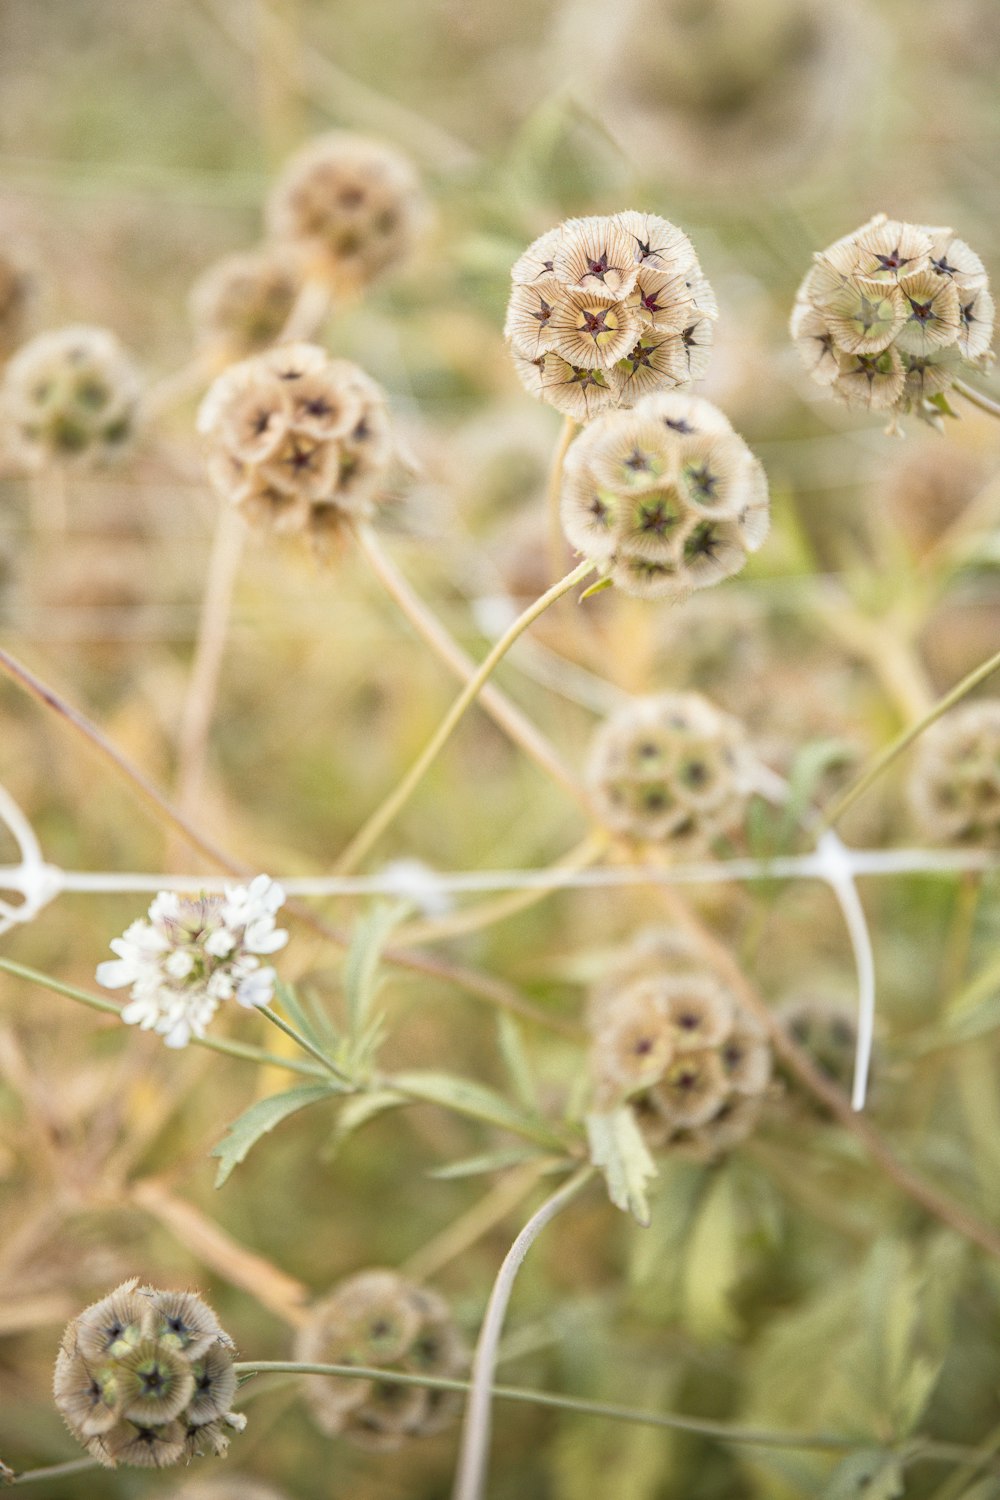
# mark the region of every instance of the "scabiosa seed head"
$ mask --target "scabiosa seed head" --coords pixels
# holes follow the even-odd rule
[[[250,521],[283,532],[305,533],[321,552],[334,543],[347,522],[371,516],[393,452],[383,391],[360,369],[348,361],[331,359],[319,346],[298,343],[279,347],[230,367],[211,386],[201,406],[197,425],[208,441],[208,472],[219,495],[241,509]]]
[[[912,811],[923,833],[936,842],[958,842],[1000,847],[1000,703],[994,700],[962,705],[931,726],[920,739],[909,784],[909,798]]]
[[[588,781],[603,823],[617,833],[641,843],[664,846],[680,857],[695,857],[711,852],[719,841],[739,834],[754,784],[754,761],[743,726],[696,693],[681,693],[642,697],[624,706],[600,727],[592,743]]]
[[[228,255],[209,267],[192,288],[190,303],[191,318],[200,342],[224,363],[254,355],[271,345],[285,329],[303,284],[303,270],[300,257],[290,246],[266,245],[253,250]]]
[[[349,1278],[316,1306],[296,1341],[296,1359],[304,1362],[356,1364],[444,1377],[462,1375],[468,1363],[468,1350],[444,1299],[388,1270],[371,1270]],[[344,1434],[359,1446],[382,1451],[399,1447],[407,1438],[435,1433],[453,1421],[459,1403],[451,1393],[361,1379],[307,1384],[304,1391],[317,1426],[330,1435]]]
[[[63,1334],[54,1372],[54,1401],[72,1433],[103,1466],[166,1467],[202,1452],[224,1453],[228,1446],[227,1430],[241,1430],[246,1418],[230,1410],[237,1386],[233,1343],[221,1329],[211,1309],[196,1294],[168,1292],[141,1285],[134,1278],[72,1320]]]
[[[769,530],[769,494],[763,467],[720,411],[702,398],[667,391],[644,396],[631,411],[611,411],[597,417],[571,442],[565,460],[561,508],[562,527],[569,542],[617,586],[637,597],[680,599],[741,570],[747,554],[760,548]]]
[[[410,258],[427,221],[427,203],[412,164],[393,147],[347,132],[332,132],[309,142],[289,159],[267,202],[267,223],[272,236],[300,247],[307,257],[310,274],[326,280],[336,291],[357,291]]]
[[[270,1003],[276,972],[260,960],[284,947],[289,934],[275,925],[275,915],[285,900],[281,887],[262,874],[247,887],[229,886],[223,895],[183,895],[161,891],[150,906],[146,920],[136,920],[110,945],[117,958],[98,965],[96,977],[103,986],[113,989],[129,987],[131,998],[121,1012],[123,1021],[160,1034],[168,1047],[181,1048],[194,1037],[203,1037],[220,1003],[233,999],[246,1008]],[[166,1325],[160,1336],[183,1347],[189,1355],[201,1353],[217,1335],[217,1329],[185,1324],[187,1314],[182,1297],[175,1306],[169,1300],[160,1308]]]
[[[0,394],[3,426],[15,458],[28,469],[40,470],[51,464],[98,464],[111,461],[126,451],[135,429],[140,387],[136,369],[115,336],[102,328],[73,326],[38,335],[13,356],[5,369]]]
[[[520,378],[528,391],[578,421],[588,421],[606,409],[631,406],[645,393],[684,385],[704,375],[718,306],[689,239],[680,229],[655,215],[627,212],[612,216],[571,219],[537,239],[515,263],[504,331]]]
[[[776,1014],[791,1038],[810,1056],[821,1072],[846,1091],[850,1090],[853,1079],[858,1037],[856,1013],[848,1004],[821,995],[807,994],[795,996],[782,1004]],[[803,1089],[796,1076],[782,1067],[781,1071],[785,1087],[811,1108],[815,1107],[815,1099]]]
[[[709,1158],[739,1142],[754,1127],[771,1080],[771,1047],[757,1025],[742,1009],[733,993],[707,968],[694,944],[680,933],[645,932],[619,959],[591,996],[588,1021],[593,1040],[591,1068],[597,1107],[603,1111],[631,1102],[650,1146],[668,1146]]]
[[[897,414],[911,412],[936,426],[942,421],[942,395],[971,368],[983,368],[990,362],[995,310],[981,258],[947,228],[912,224],[879,215],[819,253],[798,290],[790,332],[811,377],[849,407]]]

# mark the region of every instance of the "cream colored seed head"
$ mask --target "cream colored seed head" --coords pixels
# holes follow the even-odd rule
[[[308,344],[284,345],[228,368],[213,384],[202,403],[197,426],[207,440],[209,475],[221,496],[240,508],[250,522],[281,532],[306,534],[320,551],[335,542],[347,523],[368,518],[374,513],[393,451],[383,391],[360,369],[347,361],[331,359],[321,347]]]
[[[790,332],[812,379],[850,407],[895,414],[911,412],[937,426],[941,423],[943,393],[972,368],[983,369],[990,362],[995,310],[984,265],[974,251],[947,228],[912,224],[880,215],[819,253],[797,292]]]
[[[6,366],[0,391],[3,432],[16,460],[31,470],[40,470],[52,464],[94,465],[115,460],[126,451],[135,431],[140,385],[137,370],[115,336],[102,328],[72,326],[39,335],[21,348]]]
[[[689,239],[680,229],[655,215],[627,212],[612,216],[571,219],[537,239],[515,263],[504,331],[520,378],[528,391],[579,422],[589,421],[606,409],[631,406],[647,392],[674,389],[702,377],[706,371],[718,306]]]
[[[246,1419],[230,1409],[237,1390],[234,1345],[206,1303],[194,1293],[163,1291],[142,1285],[133,1278],[72,1320],[63,1334],[54,1372],[54,1401],[71,1433],[102,1466],[167,1467],[209,1453],[220,1456],[228,1449],[230,1431],[243,1429]]]
[[[961,706],[931,726],[919,741],[909,785],[909,799],[914,816],[924,834],[936,842],[959,842],[991,847],[1000,846],[1000,701],[991,700]]]
[[[631,411],[610,411],[596,418],[570,444],[565,461],[560,512],[564,532],[573,549],[593,561],[602,575],[630,595],[678,601],[741,570],[748,554],[760,548],[769,530],[769,492],[764,468],[718,409],[700,397],[660,391],[642,398]]]
[[[412,164],[393,147],[347,132],[332,132],[309,142],[289,159],[267,202],[267,224],[272,235],[299,247],[307,258],[309,274],[329,283],[336,292],[358,291],[407,260],[415,248],[427,220],[427,204]]]
[[[855,1011],[848,1005],[820,995],[799,995],[785,1002],[775,1014],[794,1041],[807,1052],[821,1071],[848,1092],[853,1079],[858,1036]],[[785,1079],[787,1086],[796,1092],[801,1092],[801,1086],[795,1076],[789,1073]],[[810,1102],[815,1102],[810,1094]]]
[[[771,1080],[771,1048],[757,1026],[741,1009],[734,995],[706,966],[688,940],[670,932],[644,935],[626,952],[592,996],[588,1021],[593,1040],[591,1070],[597,1107],[607,1111],[631,1101],[651,1146],[673,1146],[697,1155],[710,1156],[737,1143],[753,1127]]]
[[[738,835],[753,787],[753,760],[747,738],[739,722],[715,708],[705,697],[695,693],[653,695],[632,701],[600,727],[592,745],[588,781],[603,823],[615,832],[642,843],[665,847],[678,857],[697,857],[711,852],[720,840]]]
[[[350,1363],[446,1378],[463,1374],[468,1365],[468,1350],[444,1299],[389,1270],[370,1270],[347,1279],[316,1306],[297,1337],[295,1358],[308,1363]],[[434,1434],[452,1423],[461,1402],[452,1393],[360,1379],[340,1382],[307,1382],[303,1392],[318,1427],[329,1436],[342,1434],[361,1447],[382,1452],[398,1448],[410,1438]]]
[[[192,321],[200,342],[223,362],[240,359],[264,350],[278,338],[288,322],[303,283],[301,258],[288,246],[275,245],[226,256],[207,269],[192,289],[190,304]]]

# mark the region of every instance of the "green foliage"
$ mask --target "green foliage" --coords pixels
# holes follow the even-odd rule
[[[336,1090],[326,1084],[299,1087],[258,1101],[228,1126],[226,1136],[212,1150],[210,1155],[220,1160],[215,1181],[216,1188],[223,1186],[236,1166],[242,1163],[257,1142],[290,1115],[321,1101],[335,1097]]]
[[[657,1168],[645,1144],[633,1110],[626,1105],[608,1113],[593,1113],[585,1117],[592,1163],[603,1171],[611,1203],[630,1215],[643,1227],[649,1227],[650,1213],[647,1186],[657,1176]]]

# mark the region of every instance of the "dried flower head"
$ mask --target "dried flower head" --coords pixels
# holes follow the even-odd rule
[[[849,1093],[853,1081],[858,1035],[856,1015],[849,1005],[824,996],[802,995],[785,1002],[777,1012],[777,1016],[793,1040],[808,1053],[821,1072]],[[815,1104],[814,1096],[803,1091],[796,1076],[782,1069],[785,1084],[791,1090],[803,1096],[812,1108]]]
[[[591,423],[570,443],[565,462],[561,507],[562,528],[572,547],[596,563],[602,575],[635,597],[681,599],[741,570],[748,554],[760,548],[769,530],[769,494],[764,468],[718,409],[699,397],[665,392],[646,396],[630,411],[607,412]]]
[[[627,704],[601,726],[593,740],[587,779],[602,820],[612,831],[641,842],[666,846],[680,857],[695,857],[711,852],[719,841],[739,833],[754,784],[754,761],[743,726],[695,692],[642,697]]]
[[[947,228],[909,224],[881,214],[821,252],[799,288],[791,321],[791,335],[813,380],[850,407],[897,414],[913,411],[920,418],[939,426],[946,407],[945,391],[971,368],[982,368],[990,361],[995,309],[981,258]]]
[[[273,343],[286,326],[303,284],[301,259],[292,248],[280,245],[266,245],[256,249],[226,256],[207,269],[192,289],[190,304],[192,322],[201,341],[226,362],[241,359],[259,352]]]
[[[347,132],[332,132],[312,140],[289,159],[267,202],[267,224],[272,235],[302,248],[308,259],[310,273],[323,279],[342,292],[362,288],[410,257],[426,222],[428,207],[412,164],[393,147]]]
[[[695,1155],[710,1157],[744,1139],[756,1122],[772,1077],[771,1045],[755,1022],[741,1009],[735,996],[706,965],[694,943],[682,934],[670,931],[644,933],[623,955],[591,996],[589,1026],[593,1039],[591,1069],[598,1109],[607,1110],[631,1101],[650,1146],[678,1146]]]
[[[656,216],[629,211],[614,216],[571,219],[537,239],[515,263],[504,331],[525,389],[580,422],[587,421],[610,407],[630,407],[647,392],[677,388],[705,375],[717,304],[689,239],[679,228]]]
[[[230,1410],[237,1388],[233,1344],[206,1303],[194,1293],[163,1291],[139,1284],[135,1277],[70,1321],[63,1335],[54,1373],[54,1401],[71,1432],[103,1466],[166,1467],[209,1452],[221,1456],[228,1448],[230,1430],[242,1430],[246,1418]]]
[[[297,1337],[295,1359],[305,1362],[354,1364],[450,1378],[465,1372],[468,1351],[444,1299],[388,1270],[370,1270],[347,1279],[313,1309],[310,1318]],[[317,1425],[328,1435],[344,1434],[361,1447],[383,1451],[399,1447],[408,1438],[436,1433],[452,1422],[461,1401],[452,1393],[368,1379],[307,1383],[304,1392]]]
[[[3,249],[0,249],[0,362],[5,361],[20,344],[24,335],[32,292],[32,279],[23,267]]]
[[[203,1037],[220,1003],[233,999],[246,1008],[270,1003],[276,971],[261,964],[261,956],[273,954],[285,945],[289,934],[275,925],[275,915],[285,900],[281,887],[262,874],[246,886],[228,886],[224,895],[182,895],[161,891],[150,905],[147,919],[134,921],[110,946],[118,956],[97,966],[97,982],[110,989],[130,987],[131,998],[121,1011],[122,1020],[163,1036],[168,1047],[182,1048],[194,1037]]]
[[[920,739],[909,784],[909,799],[916,820],[927,837],[939,842],[965,842],[994,847],[1000,845],[1000,702],[993,700],[961,706],[931,726]]]
[[[213,384],[202,402],[197,425],[209,442],[208,473],[221,496],[240,508],[249,520],[283,532],[306,533],[320,550],[334,543],[346,522],[371,516],[393,450],[383,392],[363,371],[348,361],[331,359],[319,346],[298,343],[282,346],[230,367]]]
[[[52,463],[102,463],[122,455],[134,433],[140,389],[137,371],[115,336],[105,329],[73,326],[39,335],[14,354],[4,372],[0,396],[4,429],[17,460],[32,470],[39,470]]]

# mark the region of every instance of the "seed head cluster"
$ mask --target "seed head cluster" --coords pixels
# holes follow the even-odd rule
[[[437,1377],[461,1376],[468,1364],[468,1351],[444,1299],[388,1270],[369,1270],[347,1279],[312,1310],[312,1315],[297,1337],[295,1358],[301,1362],[353,1364]],[[455,1393],[367,1379],[309,1381],[304,1392],[317,1425],[328,1435],[342,1434],[359,1446],[380,1452],[398,1448],[409,1438],[432,1434],[451,1424],[462,1401]]]
[[[288,242],[304,251],[310,275],[327,281],[336,292],[357,292],[406,260],[413,253],[427,220],[427,204],[411,162],[391,146],[346,132],[332,132],[312,140],[290,158],[267,203],[268,230],[277,240]]]
[[[777,1016],[793,1040],[807,1052],[820,1071],[846,1091],[850,1089],[854,1071],[858,1037],[857,1021],[854,1013],[847,1005],[821,995],[808,994],[795,997],[785,1002],[777,1012]],[[798,1079],[789,1073],[783,1078],[787,1087],[797,1093],[804,1093]],[[807,1098],[813,1103],[813,1095]]]
[[[923,833],[936,842],[967,842],[989,847],[1000,847],[1000,701],[984,701],[961,706],[931,726],[920,739],[909,785],[909,795],[912,811]]]
[[[303,284],[302,266],[299,257],[288,247],[275,245],[237,253],[224,257],[206,270],[192,289],[190,304],[192,320],[201,343],[225,361],[242,359],[262,351],[276,340],[288,322]]]
[[[754,784],[755,762],[743,726],[698,693],[676,693],[637,698],[623,707],[599,728],[592,743],[588,780],[601,820],[614,832],[641,843],[664,846],[679,857],[696,857],[712,852],[720,841],[738,836]]]
[[[735,1146],[750,1133],[758,1120],[771,1079],[772,1063],[770,1044],[754,1021],[742,1010],[732,992],[707,967],[696,947],[680,933],[668,930],[641,933],[592,996],[588,1023],[593,1039],[591,1068],[598,1108],[611,1109],[630,1100],[650,1146],[680,1148],[706,1159]]]
[[[799,288],[790,330],[811,377],[849,407],[896,413],[911,411],[928,421],[940,422],[944,394],[956,379],[990,361],[995,309],[983,263],[975,252],[947,228],[911,224],[879,215],[821,252]]]
[[[229,367],[211,386],[200,408],[198,427],[207,440],[209,476],[221,496],[240,508],[250,521],[283,532],[305,533],[319,549],[336,540],[346,522],[371,516],[393,451],[383,391],[360,369],[346,360],[332,359],[318,345],[297,343],[280,347]]]
[[[515,263],[504,331],[525,389],[581,423],[612,407],[629,407],[649,392],[673,389],[705,376],[709,359],[718,304],[689,239],[680,229],[656,215],[628,212],[612,216],[571,219],[538,238]]]
[[[99,464],[120,457],[134,434],[140,387],[137,371],[115,336],[102,328],[72,326],[39,335],[17,351],[6,367],[0,392],[1,419],[16,459],[27,468],[38,471],[52,464]]]
[[[612,411],[596,418],[571,443],[565,459],[561,512],[563,530],[572,547],[596,563],[601,574],[625,592],[640,597],[680,600],[741,570],[749,553],[761,547],[769,529],[769,492],[764,468],[721,412],[701,397],[665,392],[644,396],[631,411]]]
[[[196,1294],[161,1290],[139,1285],[135,1277],[70,1321],[62,1337],[54,1375],[54,1401],[72,1435],[105,1467],[125,1466],[162,1468],[203,1455],[225,1455],[230,1431],[244,1428],[247,1418],[230,1410],[237,1387],[232,1340],[221,1328],[212,1309]]]
[[[182,896],[172,892],[160,892],[149,907],[147,920],[136,920],[110,946],[118,958],[99,964],[96,977],[103,986],[113,989],[129,987],[131,998],[121,1011],[123,1021],[160,1034],[169,1048],[182,1048],[194,1037],[201,1039],[220,1004],[231,999],[246,1007],[268,1004],[273,994],[275,969],[261,964],[261,957],[275,953],[287,943],[288,933],[275,925],[275,915],[285,900],[282,888],[266,876],[258,876],[248,887],[229,886],[223,895]]]

